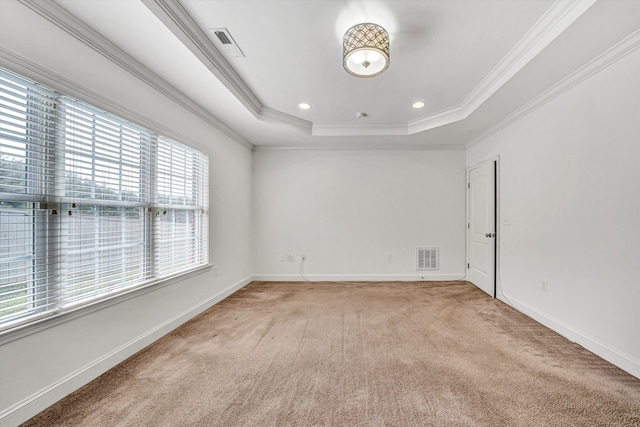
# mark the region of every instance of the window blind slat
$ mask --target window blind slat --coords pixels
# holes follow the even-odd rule
[[[50,148],[55,127],[53,107],[56,93],[0,70],[0,325],[5,321],[55,310],[56,303],[53,290],[55,280],[51,280],[51,273],[56,270],[57,262],[45,248],[51,241],[59,238],[59,228],[55,221],[50,221],[32,202],[36,194],[39,199],[44,193],[44,183],[53,181],[55,167]]]
[[[0,330],[118,294],[208,263],[208,158],[203,153],[86,104],[0,69]]]

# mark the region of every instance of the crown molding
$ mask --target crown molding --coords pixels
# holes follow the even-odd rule
[[[268,123],[284,125],[310,135],[312,128],[311,122],[304,120],[265,106],[246,83],[224,57],[201,28],[178,0],[140,0],[215,76],[249,111],[257,119]]]
[[[417,133],[466,119],[471,114],[513,77],[518,72],[563,32],[598,0],[557,0],[534,25],[492,70],[471,92],[459,105],[439,113],[409,122],[409,134]]]
[[[277,151],[465,151],[466,147],[460,144],[444,145],[407,145],[405,144],[401,145],[387,144],[372,146],[367,146],[351,144],[335,146],[318,145],[314,146],[255,146],[252,152]]]
[[[313,136],[404,136],[418,133],[465,119],[479,107],[596,2],[598,0],[557,0],[538,21],[498,64],[470,93],[461,104],[440,112],[404,123],[377,124],[314,123],[299,119],[263,105],[247,85],[238,75],[178,0],[141,0],[145,5],[201,60],[257,119],[274,124],[283,124]]]
[[[262,103],[240,76],[219,51],[200,27],[178,0],[169,1],[165,0],[140,0],[217,78],[257,119],[264,107]]]
[[[281,124],[308,134],[312,134],[312,129],[313,123],[309,121],[287,114],[278,110],[272,109],[267,107],[263,107],[260,112],[260,119],[268,123]]]
[[[462,108],[467,116],[474,111],[562,33],[598,0],[557,0],[553,5],[498,64],[462,102]]]
[[[432,129],[465,119],[470,113],[465,112],[463,106],[456,106],[429,116],[413,120],[408,123],[408,132],[410,135]]]
[[[463,120],[468,117],[598,0],[557,0],[542,17],[498,64],[471,92],[459,105],[431,115],[404,123],[373,124],[315,123],[292,116],[263,104],[225,58],[178,0],[141,0],[144,5],[165,25],[258,120],[277,125],[282,125],[313,136],[402,136],[411,135]],[[235,140],[249,147],[253,146],[228,126],[174,87],[75,17],[54,1],[40,2],[36,0],[18,0],[109,59]]]
[[[202,150],[207,150],[206,144],[165,126],[161,123],[152,120],[123,105],[105,97],[98,93],[50,70],[0,46],[0,66],[4,68],[41,84],[99,108],[110,113],[147,128],[160,134]],[[254,145],[246,145],[236,140],[240,144],[252,151]]]
[[[54,0],[44,2],[35,0],[20,0],[18,1],[103,56],[130,73],[134,76],[216,129],[247,148],[252,149],[252,144],[208,111],[154,72],[132,57],[66,10]],[[117,105],[112,102],[105,102],[109,105]],[[67,86],[68,82],[62,83]]]
[[[347,123],[313,123],[312,136],[404,136],[409,135],[406,123],[380,123],[356,125]]]
[[[255,146],[253,152],[281,150],[466,150],[488,138],[518,120],[588,79],[640,48],[640,30],[637,30],[583,66],[506,117],[496,125],[466,145],[425,145],[421,146],[403,145],[399,146],[388,144],[372,147],[364,147],[356,145],[349,145],[337,147],[319,146]]]
[[[495,134],[506,127],[561,95],[586,80],[610,66],[634,51],[640,48],[640,29],[636,31],[589,62],[553,86],[537,96],[523,106],[511,113],[496,125],[466,145],[467,149],[481,142],[490,136]]]

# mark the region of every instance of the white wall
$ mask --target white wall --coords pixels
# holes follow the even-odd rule
[[[501,297],[526,313],[640,378],[640,50],[636,50],[544,105],[467,150],[467,164],[471,166],[496,155],[500,155],[500,269]],[[548,292],[541,290],[542,280],[548,281]]]
[[[253,174],[254,208],[254,271],[258,278],[299,280],[299,256],[306,253],[305,272],[307,277],[322,280],[392,280],[396,279],[417,280],[421,276],[431,279],[453,279],[465,276],[465,156],[463,151],[387,150],[264,150],[254,152]],[[416,272],[415,250],[416,246],[435,246],[440,248],[440,270]],[[390,253],[393,261],[386,261]],[[285,261],[281,263],[281,255],[285,255]]]
[[[16,2],[2,0],[0,7],[0,38],[2,46],[23,58],[98,94],[173,133],[169,136],[181,136],[183,141],[207,152],[210,157],[210,246],[211,262],[217,264],[220,272],[217,276],[210,270],[41,331],[14,340],[0,339],[0,425],[16,425],[100,374],[206,308],[231,291],[247,283],[252,273],[251,248],[251,152],[93,51],[77,40]],[[0,66],[20,71],[20,66],[0,58]]]

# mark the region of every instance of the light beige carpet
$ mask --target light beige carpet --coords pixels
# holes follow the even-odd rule
[[[27,422],[28,426],[476,426],[640,426],[640,381],[464,282],[391,282],[371,284],[275,283],[253,283]]]

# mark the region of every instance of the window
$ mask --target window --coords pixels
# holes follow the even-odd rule
[[[0,69],[0,330],[87,304],[188,271],[208,263],[208,159],[204,153]]]
[[[158,273],[162,275],[172,274],[183,269],[193,262],[206,262],[208,251],[206,234],[207,226],[206,217],[202,215],[203,201],[207,199],[207,189],[203,182],[203,174],[206,174],[206,165],[202,163],[202,156],[197,152],[184,145],[178,145],[167,139],[160,136],[157,147],[157,199],[155,203],[158,207],[154,229],[155,255],[155,263],[158,267]]]

